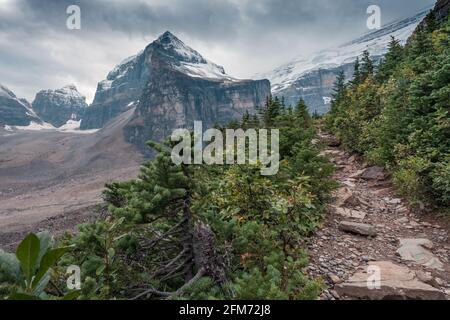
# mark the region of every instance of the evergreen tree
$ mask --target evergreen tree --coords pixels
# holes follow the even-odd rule
[[[395,39],[395,37],[391,36],[391,40],[388,46],[388,51],[380,65],[376,76],[377,80],[381,82],[385,81],[389,79],[391,75],[393,75],[396,69],[400,64],[403,58],[403,48],[401,45],[399,40]]]
[[[363,53],[362,59],[361,63],[362,62],[360,70],[361,81],[365,81],[368,77],[372,76],[374,72],[374,65],[369,53],[366,49]]]
[[[345,89],[345,74],[343,70],[340,70],[335,82],[334,81],[333,91],[333,95],[332,93],[333,100],[337,103],[339,103],[342,98],[343,98]]]
[[[246,128],[249,127],[250,123],[250,115],[248,111],[249,110],[246,110],[242,118],[241,124],[242,128]]]
[[[280,100],[278,97],[272,98],[274,97],[269,97],[266,101],[264,108],[260,111],[264,125],[268,128],[270,128],[273,124],[276,118],[277,117],[282,114],[283,109],[284,109]]]
[[[363,155],[371,162],[381,164],[393,170],[394,182],[400,192],[409,198],[411,202],[417,204],[426,202],[431,205],[450,207],[449,158],[449,100],[450,66],[449,57],[450,21],[439,25],[432,15],[428,15],[424,25],[413,34],[404,49],[396,39],[392,38],[389,46],[389,50],[374,77],[370,76],[374,71],[367,51],[363,56],[361,65],[353,81],[353,85],[346,88],[344,97],[339,103],[335,102],[331,111],[326,120],[327,125],[339,136],[344,147]],[[357,81],[358,76],[366,81]]]
[[[122,191],[118,188],[110,188],[105,191],[111,199],[122,198],[126,199],[121,206],[116,206],[117,203],[109,205],[111,212],[118,218],[124,217],[129,223],[145,225],[145,232],[141,234],[138,251],[145,252],[146,257],[151,263],[148,267],[149,278],[155,287],[144,292],[165,296],[180,294],[186,284],[203,276],[210,275],[215,281],[223,282],[225,278],[220,265],[213,265],[214,254],[209,251],[207,260],[203,255],[207,254],[198,249],[194,252],[194,247],[208,248],[211,244],[205,243],[208,239],[204,239],[202,244],[196,243],[196,237],[209,232],[197,220],[192,210],[192,201],[197,191],[194,176],[199,167],[182,164],[178,165],[173,163],[169,147],[175,144],[169,144],[163,145],[151,142],[150,146],[159,152],[153,161],[147,162],[141,169],[139,179],[134,181],[133,188],[125,190],[125,194],[119,197],[111,195]],[[214,239],[209,237],[210,242]]]
[[[359,57],[357,57],[354,64],[354,68],[353,77],[352,82],[351,80],[352,85],[356,86],[360,84],[361,82],[361,78],[360,61]]]
[[[310,123],[311,118],[309,113],[308,108],[305,102],[301,97],[300,99],[296,105],[294,110],[294,114],[298,119],[302,119],[304,121],[308,123]]]

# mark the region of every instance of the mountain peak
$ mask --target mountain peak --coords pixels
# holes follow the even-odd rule
[[[158,41],[162,41],[175,40],[179,40],[178,38],[169,31],[165,31],[157,40]]]
[[[169,31],[166,31],[160,36],[156,39],[154,43],[156,43],[160,45],[165,49],[178,48],[190,48],[186,45],[178,38]]]
[[[167,31],[151,44],[154,46],[157,46],[163,50],[165,54],[174,58],[180,61],[195,63],[207,63],[206,59],[205,59],[195,50],[191,48],[178,38],[169,31]]]
[[[70,84],[66,85],[60,89],[74,91],[78,91],[76,86],[73,84]]]

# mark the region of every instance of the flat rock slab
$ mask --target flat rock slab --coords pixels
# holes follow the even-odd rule
[[[340,215],[347,218],[351,218],[355,219],[362,220],[366,217],[366,213],[352,209],[340,207],[333,206],[333,208],[336,214]]]
[[[348,203],[352,203],[356,201],[357,200],[350,189],[346,187],[340,187],[335,193],[336,201],[335,199],[335,204],[337,207],[341,207]]]
[[[433,249],[433,244],[430,240],[426,239],[400,239],[400,247],[397,251],[401,258],[408,261],[412,261],[427,267],[442,271],[444,270],[444,265],[432,252],[427,249]]]
[[[376,261],[370,263],[366,270],[361,270],[357,272],[346,282],[338,285],[335,288],[339,295],[360,299],[381,300],[445,300],[446,296],[443,292],[419,280],[416,275],[415,272],[404,266],[397,265],[389,261]]]
[[[360,169],[362,170],[359,170],[349,176],[349,178],[357,178],[361,177],[361,176],[365,171],[365,169]]]
[[[322,136],[320,137],[323,143],[330,147],[339,147],[341,144],[340,140],[336,137],[332,136]]]
[[[353,222],[345,221],[341,221],[339,225],[339,229],[343,231],[364,236],[368,236],[375,237],[377,234],[376,228],[374,226],[367,224]]]
[[[364,179],[365,180],[383,180],[386,176],[385,172],[383,167],[375,166],[371,167],[370,167],[364,170],[360,176],[360,178]]]

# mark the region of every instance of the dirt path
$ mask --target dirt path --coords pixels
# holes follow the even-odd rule
[[[338,168],[335,177],[342,187],[335,192],[334,202],[330,205],[329,212],[324,225],[310,241],[308,247],[311,258],[311,263],[307,270],[310,276],[324,278],[329,288],[322,295],[320,299],[450,299],[450,245],[448,220],[442,219],[435,215],[427,216],[414,213],[408,208],[403,200],[395,196],[390,180],[385,171],[378,167],[368,167],[356,158],[340,150],[333,136],[321,134],[320,139],[330,145],[323,152]]]

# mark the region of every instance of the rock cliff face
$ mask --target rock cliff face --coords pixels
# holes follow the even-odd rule
[[[125,135],[128,141],[139,146],[142,151],[146,151],[145,142],[149,140],[161,140],[169,136],[175,128],[192,128],[194,121],[201,120],[205,129],[216,124],[222,124],[241,117],[246,110],[250,112],[254,111],[255,106],[262,106],[270,91],[270,85],[268,81],[250,81],[226,82],[207,80],[199,78],[192,78],[176,71],[161,70],[148,84],[131,121],[125,128]]]
[[[437,20],[441,23],[446,21],[448,18],[450,11],[450,0],[438,0],[433,11]]]
[[[85,99],[77,90],[76,86],[71,85],[55,90],[43,90],[37,93],[35,100],[32,104],[32,108],[41,119],[46,122],[51,124],[55,127],[60,127],[67,123],[68,120],[78,121],[80,120],[84,111],[87,106]]]
[[[26,100],[17,98],[15,94],[10,90],[4,86],[0,84],[0,126],[28,126],[32,121],[37,123],[41,122],[39,118],[34,114],[29,103]]]
[[[317,112],[318,114],[322,114],[328,112],[331,100],[334,83],[341,70],[343,70],[348,81],[353,75],[354,67],[354,63],[347,63],[339,67],[324,69],[320,69],[312,71],[300,77],[292,83],[292,84],[281,91],[274,94],[284,96],[286,105],[295,105],[300,99],[304,99],[311,112]]]
[[[97,92],[92,106],[88,107],[81,125],[81,129],[97,128],[102,126],[113,117],[132,107],[137,108],[130,122],[125,128],[125,136],[128,141],[138,145],[142,150],[146,150],[144,144],[148,139],[160,140],[170,135],[173,129],[183,127],[191,127],[194,120],[203,121],[205,126],[226,122],[241,117],[246,110],[251,111],[258,106],[262,106],[265,100],[270,94],[270,84],[268,80],[238,80],[226,74],[223,68],[205,59],[196,51],[190,48],[168,31],[137,55],[126,60],[114,69],[105,80],[99,83]]]
[[[438,24],[441,24],[447,21],[450,11],[450,0],[438,0],[435,5],[433,9],[434,10],[431,10],[430,14],[434,16],[435,19]],[[425,27],[427,23],[427,19],[425,19],[419,24],[418,28],[419,30]]]
[[[93,103],[86,110],[81,125],[81,129],[94,129],[101,128],[110,120],[128,109],[134,102],[138,100],[150,75],[149,67],[145,60],[146,56],[142,52],[137,55],[129,58],[125,60],[117,66],[108,74],[106,79],[102,81],[98,84]]]

